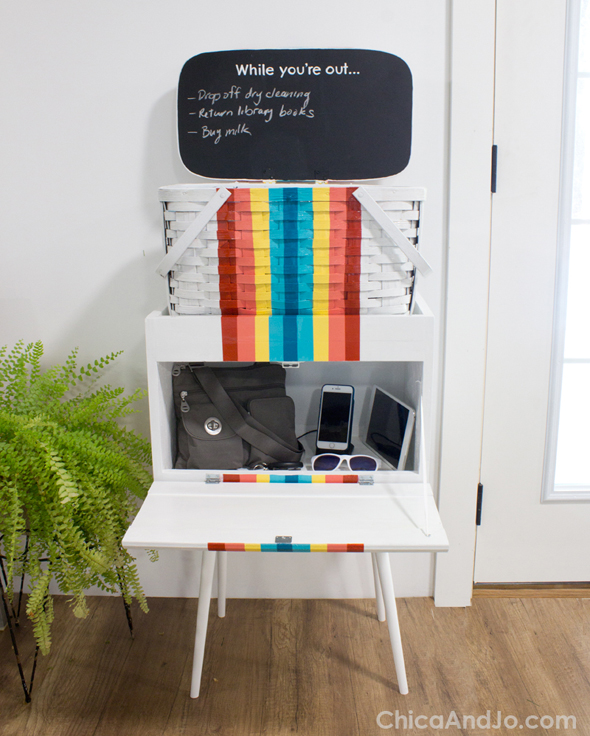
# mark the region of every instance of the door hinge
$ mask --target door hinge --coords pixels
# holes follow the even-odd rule
[[[497,174],[497,150],[498,148],[496,144],[492,145],[491,170],[491,192],[496,194]]]
[[[476,518],[476,526],[480,526],[481,524],[482,505],[483,493],[483,484],[478,482],[477,493]]]

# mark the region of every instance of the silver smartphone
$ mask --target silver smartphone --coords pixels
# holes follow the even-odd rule
[[[354,402],[354,387],[346,385],[325,384],[322,388],[318,424],[317,444],[318,451],[333,451],[344,452],[349,448],[351,437]]]

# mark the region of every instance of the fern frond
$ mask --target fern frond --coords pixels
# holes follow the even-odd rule
[[[24,571],[30,576],[30,594],[27,608],[41,652],[47,653],[51,644],[52,601],[48,593],[50,580],[55,580],[61,592],[72,596],[74,615],[83,616],[87,613],[85,590],[94,585],[108,592],[121,592],[128,601],[135,596],[143,609],[148,609],[133,559],[121,546],[121,540],[137,508],[138,500],[144,497],[151,483],[150,465],[151,451],[146,439],[122,426],[121,420],[134,410],[134,404],[146,394],[140,389],[126,396],[122,388],[96,384],[104,370],[120,353],[113,353],[86,365],[79,365],[77,349],[70,352],[64,364],[42,370],[43,346],[41,342],[25,344],[21,341],[10,350],[5,346],[0,348],[0,532],[11,590],[13,577]],[[25,564],[23,556],[23,535],[27,535],[29,550]]]

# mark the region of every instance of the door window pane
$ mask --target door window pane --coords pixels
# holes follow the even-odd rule
[[[583,219],[590,220],[590,77],[579,77],[578,82],[576,112],[573,189],[572,215],[574,219]]]
[[[560,414],[560,421],[557,451],[555,482],[556,486],[568,486],[587,487],[590,483],[590,364],[564,364]]]
[[[553,361],[552,392],[546,462],[545,497],[553,500],[566,491],[570,498],[590,498],[590,0],[570,0],[568,4],[569,25],[568,38],[569,55],[565,83],[564,145],[561,210],[563,241],[560,245],[561,259],[558,270],[557,314]]]
[[[565,359],[590,359],[590,224],[574,224],[571,228],[567,306],[565,346]]]

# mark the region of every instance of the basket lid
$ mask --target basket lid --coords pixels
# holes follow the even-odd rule
[[[185,166],[193,173],[215,179],[310,181],[317,180],[362,180],[382,178],[397,174],[408,165],[411,149],[412,105],[412,77],[409,67],[401,58],[387,52],[358,49],[277,49],[213,52],[200,54],[189,59],[182,69],[178,89],[178,139],[180,155]]]

